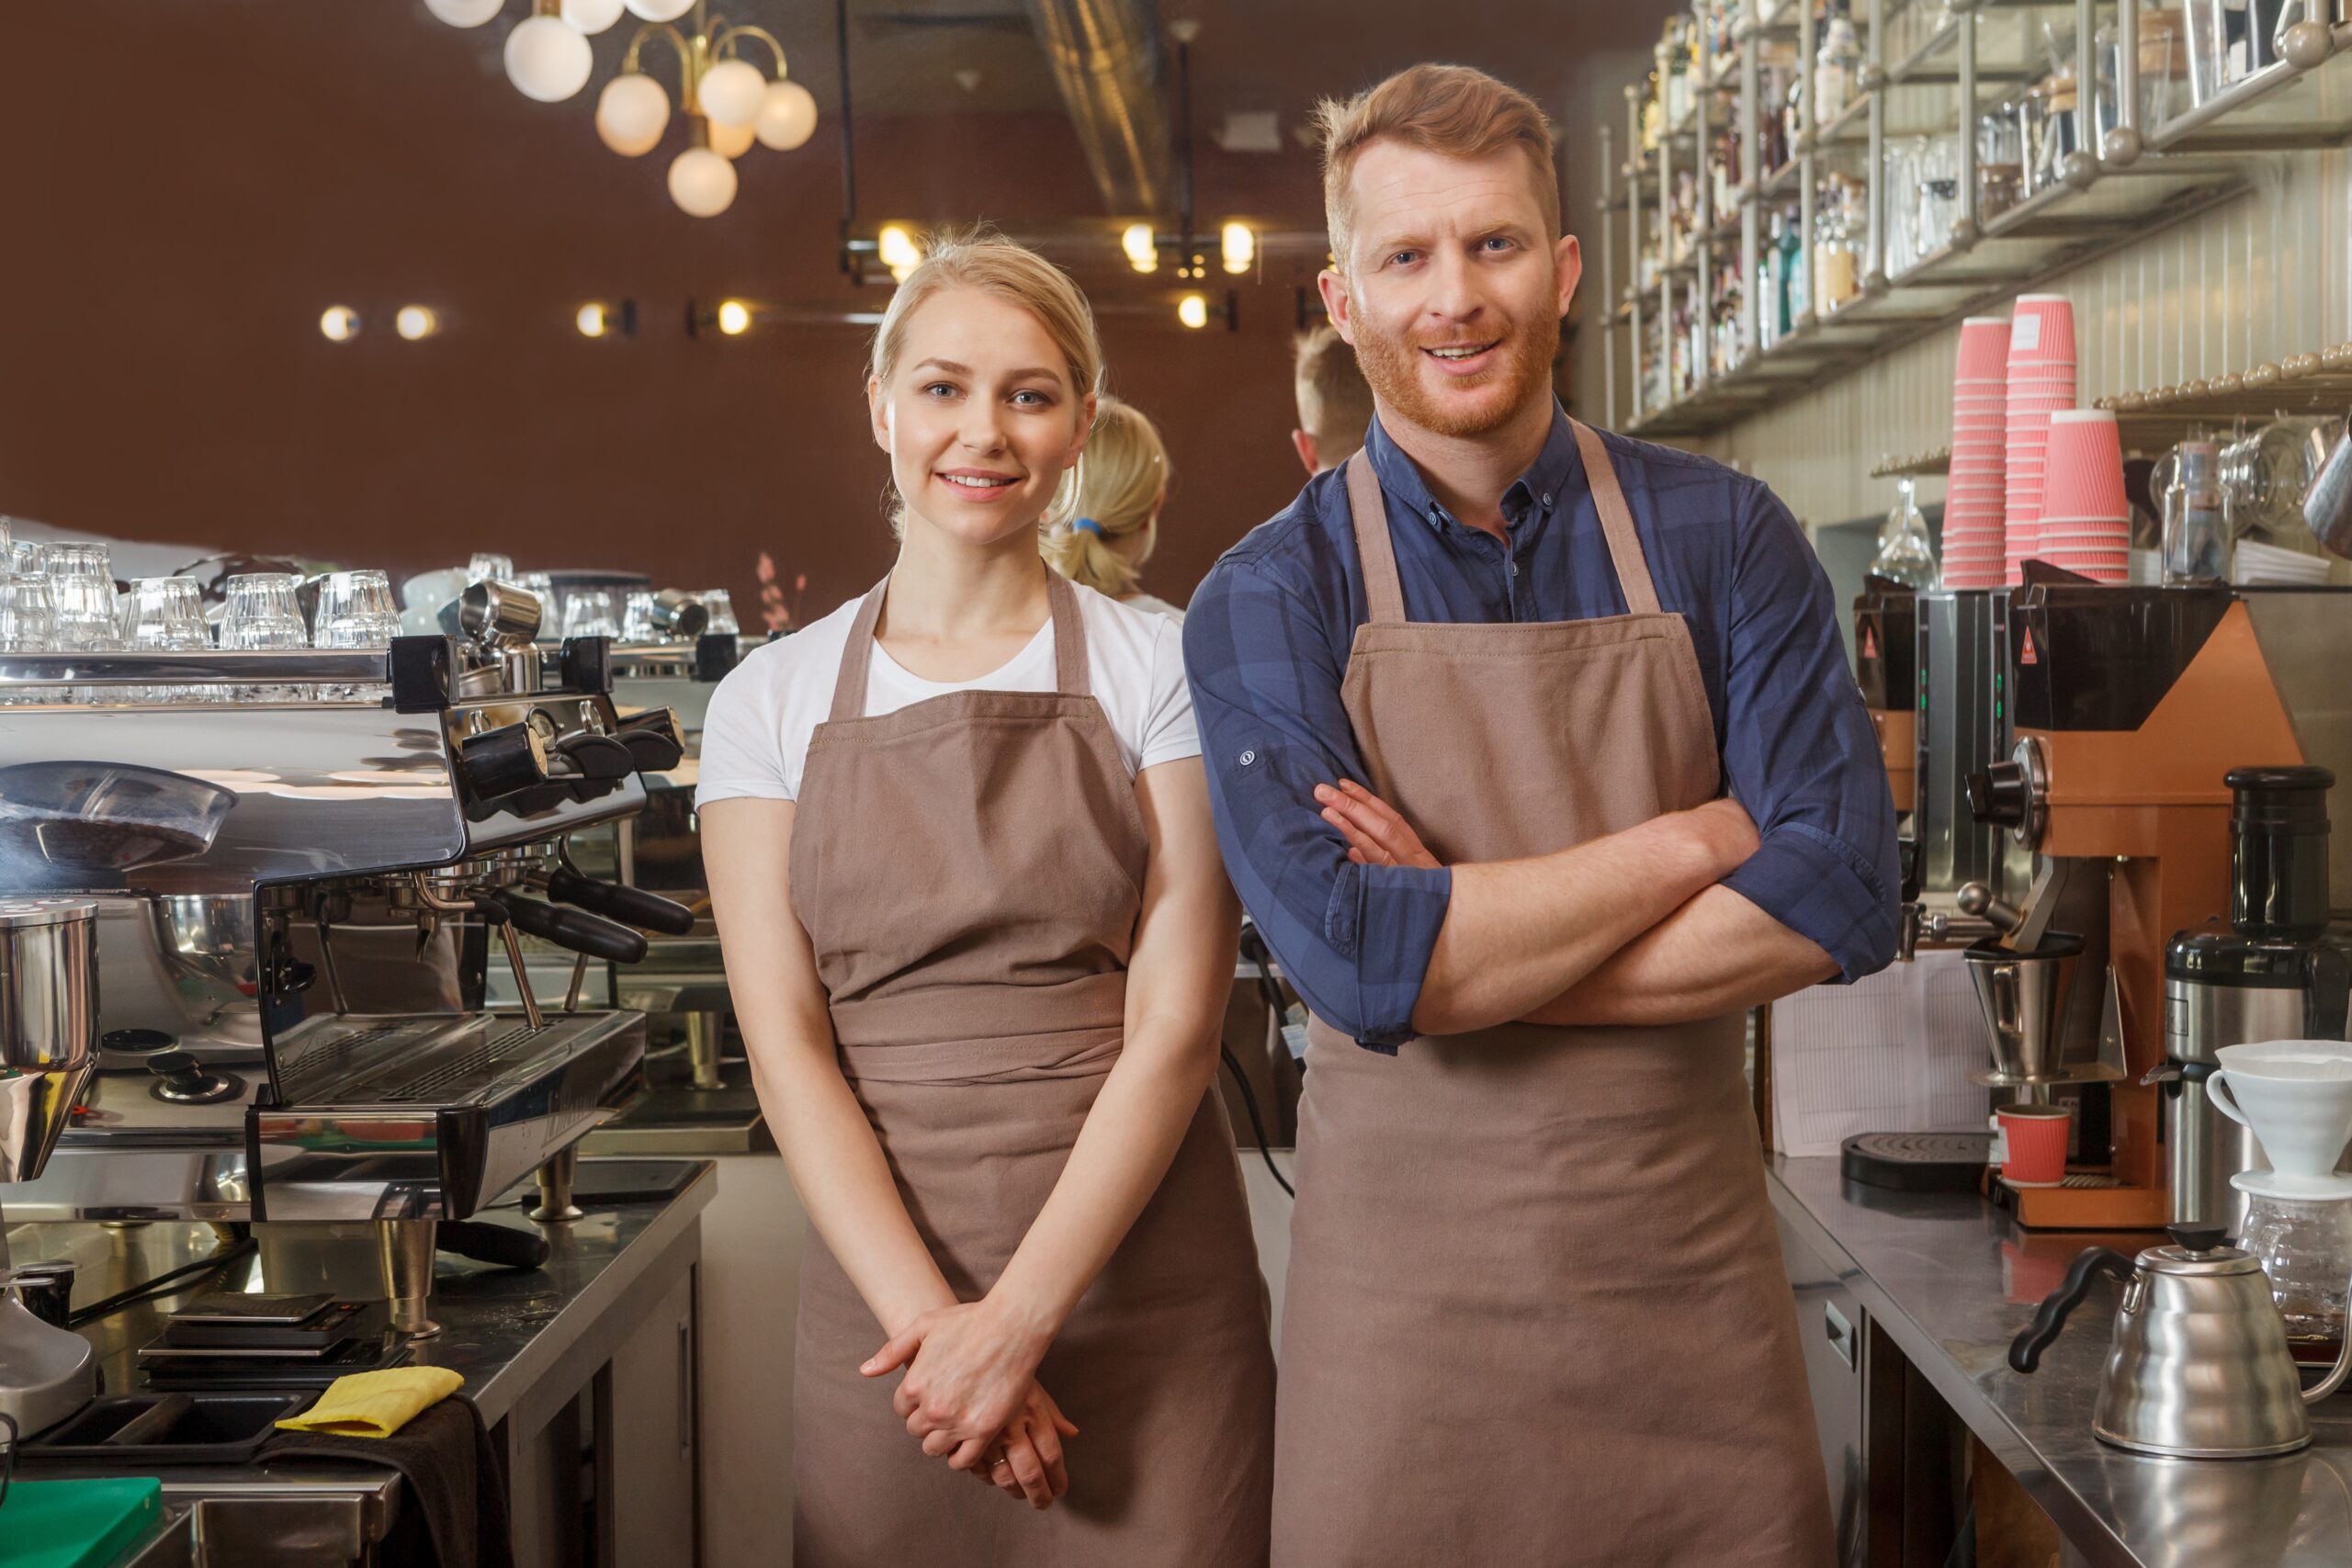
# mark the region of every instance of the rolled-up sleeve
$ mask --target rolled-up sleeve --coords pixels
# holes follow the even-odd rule
[[[1348,861],[1344,839],[1322,818],[1312,791],[1340,778],[1367,779],[1340,697],[1340,678],[1325,630],[1308,604],[1250,561],[1229,558],[1215,570],[1189,604],[1183,643],[1220,846],[1237,891],[1291,981],[1316,1015],[1370,1048],[1390,1050],[1414,1035],[1410,1021],[1451,893],[1451,873],[1444,869],[1364,866]]]
[[[1793,518],[1768,488],[1753,485],[1733,541],[1732,600],[1726,659],[1724,765],[1730,792],[1755,818],[1762,847],[1724,883],[1784,925],[1823,947],[1849,983],[1883,968],[1895,955],[1899,878],[1893,805],[1878,741],[1846,660],[1827,578]]]

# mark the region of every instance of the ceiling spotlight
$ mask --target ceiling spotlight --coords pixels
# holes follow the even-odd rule
[[[439,324],[436,313],[429,308],[419,304],[408,304],[401,307],[395,314],[395,329],[402,339],[413,342],[428,337],[437,332]]]
[[[901,224],[888,224],[879,231],[877,251],[879,258],[896,279],[901,281],[922,259],[922,254],[910,231]]]
[[[356,310],[347,306],[334,305],[324,310],[319,319],[319,329],[322,335],[331,342],[341,343],[349,341],[360,333],[361,318]]]
[[[1122,248],[1132,267],[1138,273],[1150,273],[1157,269],[1159,257],[1153,228],[1148,222],[1138,222],[1125,227],[1121,237]]]
[[[729,299],[720,302],[716,314],[716,321],[719,331],[725,335],[739,336],[746,333],[752,323],[753,314],[750,304],[739,299]]]
[[[575,326],[581,335],[594,340],[612,336],[634,336],[636,315],[633,300],[623,299],[618,301],[590,301],[580,305],[574,316]]]
[[[1221,233],[1221,253],[1224,270],[1228,274],[1245,274],[1251,268],[1255,255],[1255,234],[1250,227],[1238,221],[1229,221],[1224,225]]]
[[[1204,296],[1198,293],[1190,293],[1182,297],[1178,305],[1178,319],[1186,329],[1199,330],[1204,327],[1209,318],[1208,303]]]

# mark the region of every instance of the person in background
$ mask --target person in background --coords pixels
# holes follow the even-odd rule
[[[1156,548],[1159,518],[1166,502],[1171,471],[1161,438],[1149,418],[1132,405],[1107,394],[1100,399],[1095,423],[1079,469],[1078,515],[1047,535],[1044,549],[1048,562],[1069,580],[1138,609],[1182,621],[1183,610],[1140,589],[1141,570]]]
[[[1309,476],[1335,468],[1362,446],[1374,414],[1374,399],[1351,347],[1328,321],[1300,334],[1295,347],[1295,390],[1300,423],[1292,433],[1295,447]]]
[[[794,1373],[794,1553],[798,1568],[1117,1563],[1162,1568],[1265,1564],[1271,1483],[1272,1356],[1234,1138],[1213,1081],[1238,917],[1219,862],[1173,624],[1072,584],[1043,564],[1039,543],[1094,420],[1102,357],[1087,300],[1065,274],[1022,246],[986,238],[939,243],[895,291],[876,337],[867,391],[874,440],[889,454],[900,547],[889,577],[859,600],[752,653],[718,688],[705,727],[697,807],[718,935],[761,1103],[813,1226],[801,1272]],[[1019,1508],[958,1470],[1028,1501]]]
[[[1438,1563],[1825,1568],[1836,1556],[1822,1455],[1743,1066],[1746,1010],[1823,980],[1870,975],[1894,956],[1898,885],[1892,800],[1823,569],[1785,506],[1761,483],[1705,458],[1593,430],[1567,418],[1552,386],[1560,327],[1580,275],[1577,241],[1563,233],[1550,124],[1527,96],[1474,69],[1419,65],[1320,113],[1332,265],[1318,286],[1376,397],[1365,446],[1226,554],[1194,594],[1183,634],[1221,843],[1239,894],[1310,1011],[1277,1410],[1273,1561],[1283,1568],[1419,1568]]]

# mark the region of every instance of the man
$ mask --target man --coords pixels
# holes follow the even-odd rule
[[[1813,983],[1881,968],[1895,946],[1895,854],[1889,786],[1843,653],[1826,578],[1785,508],[1759,483],[1709,461],[1577,426],[1553,397],[1550,368],[1578,273],[1577,242],[1562,234],[1548,125],[1524,96],[1473,70],[1421,65],[1321,114],[1333,267],[1319,281],[1334,326],[1354,346],[1377,407],[1365,449],[1228,552],[1194,597],[1185,643],[1224,854],[1239,892],[1312,1011],[1278,1404],[1273,1562],[1281,1568],[1437,1564],[1826,1564],[1833,1552],[1823,1470],[1742,1070],[1744,1010]]]
[[[1360,448],[1374,413],[1373,394],[1357,365],[1353,350],[1327,321],[1299,334],[1295,349],[1295,393],[1301,424],[1292,432],[1295,447],[1310,477],[1336,468]]]

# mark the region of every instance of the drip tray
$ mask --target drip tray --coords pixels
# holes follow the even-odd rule
[[[278,1038],[276,1048],[280,1101],[287,1108],[383,1106],[428,1107],[480,1105],[497,1100],[516,1085],[531,1082],[639,1023],[634,1014],[614,1012],[548,1013],[542,1027],[534,1031],[520,1014],[408,1015],[338,1015],[310,1020]]]

